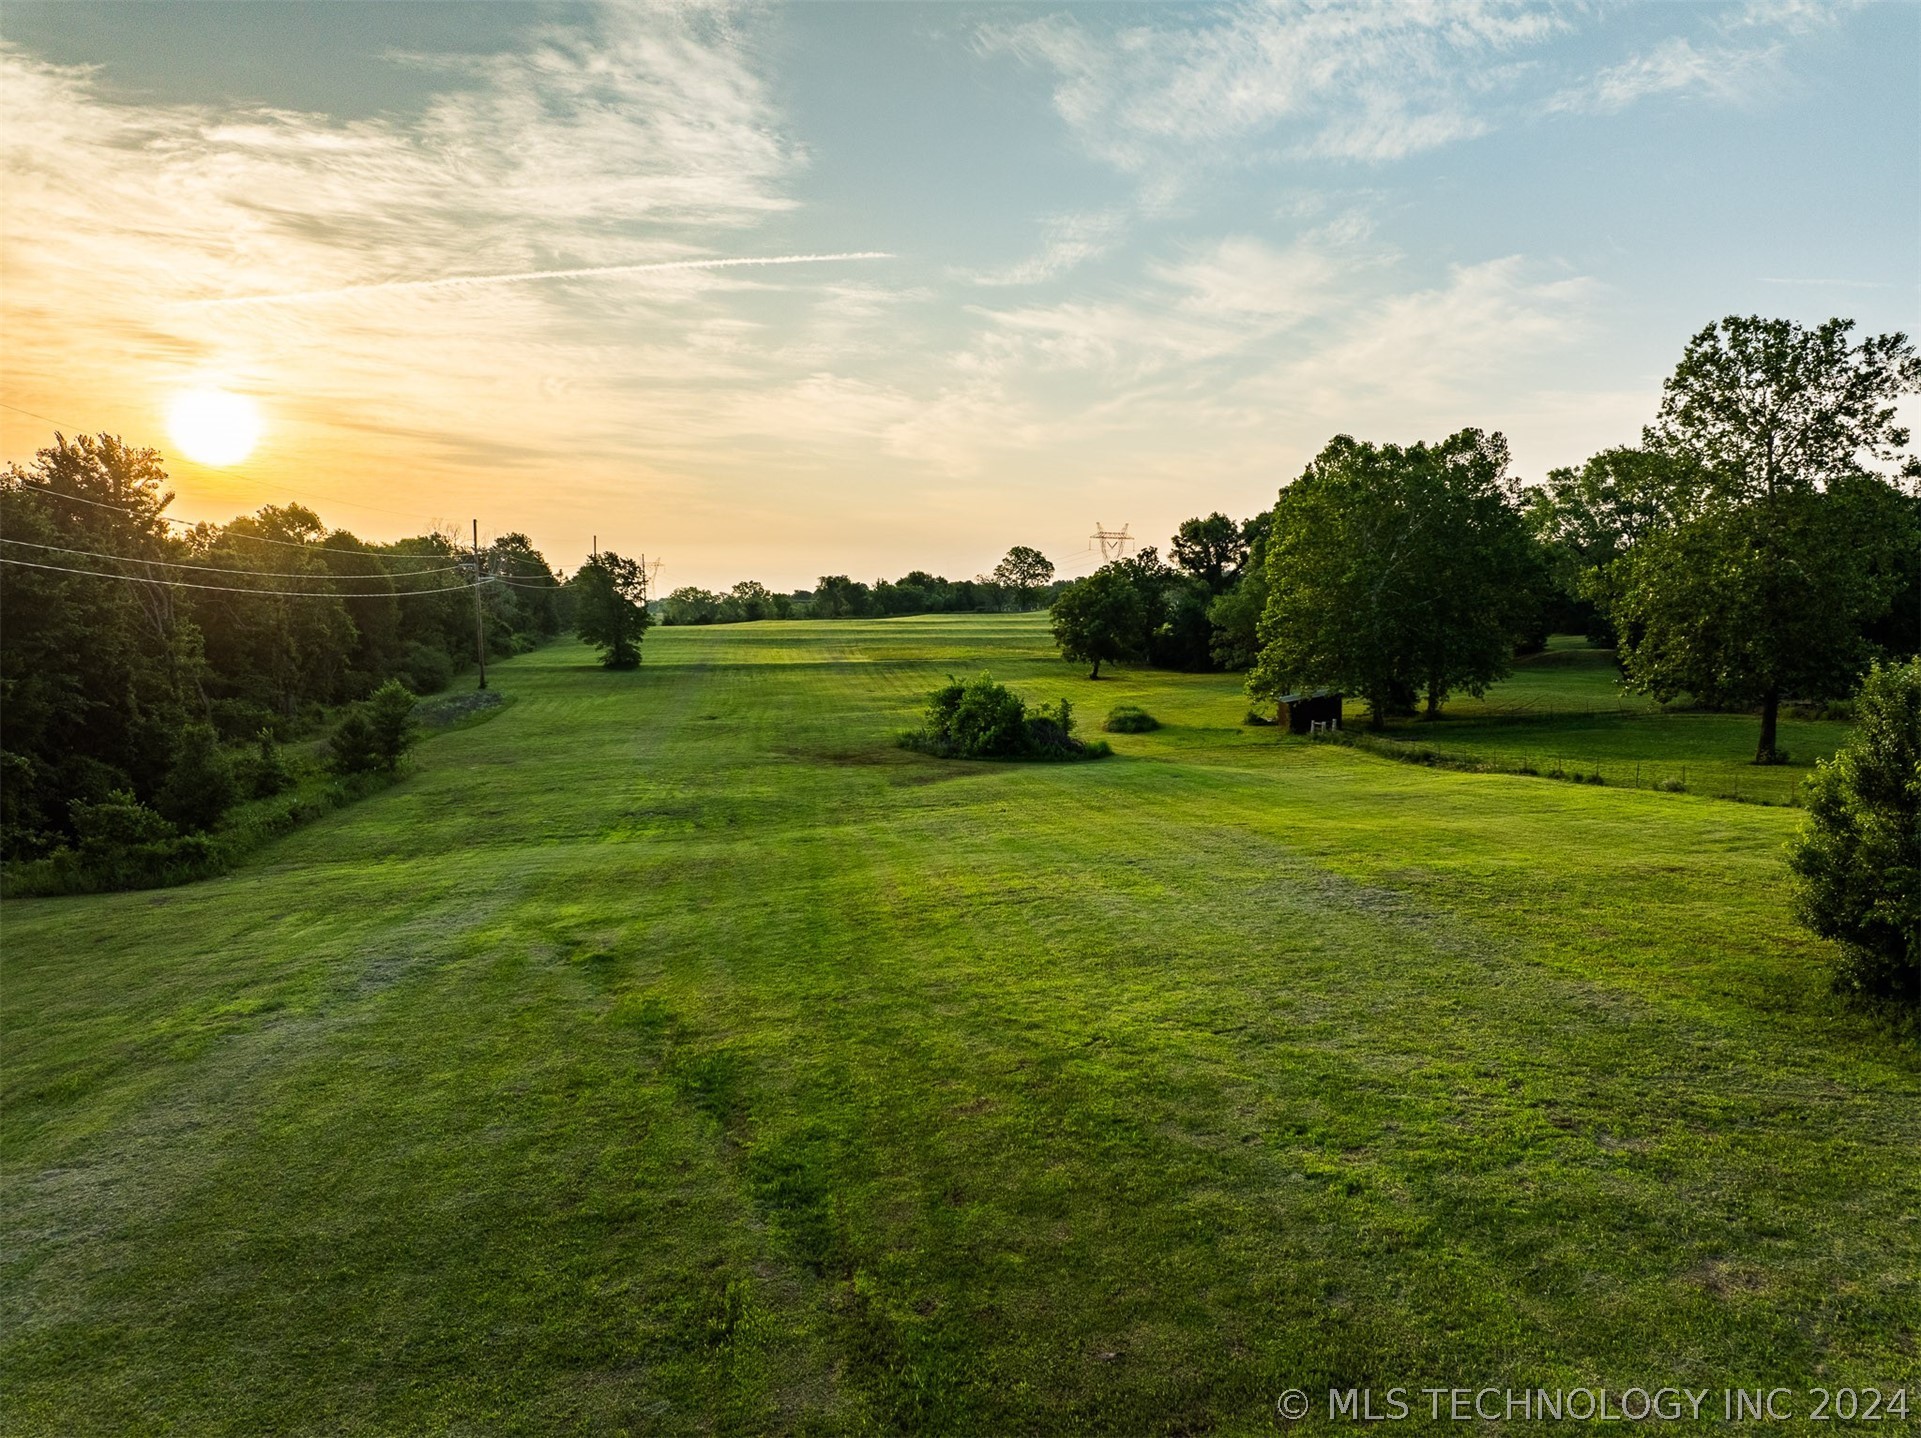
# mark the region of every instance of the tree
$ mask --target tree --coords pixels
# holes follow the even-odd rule
[[[745,580],[735,584],[721,602],[718,617],[721,622],[750,622],[773,617],[775,612],[774,597],[759,581]]]
[[[1672,519],[1671,505],[1685,505],[1700,483],[1697,468],[1686,458],[1645,449],[1619,447],[1599,452],[1578,468],[1551,469],[1544,483],[1528,492],[1525,514],[1529,528],[1541,549],[1553,632],[1583,632],[1596,642],[1612,644],[1616,639],[1608,617],[1613,608],[1615,577],[1609,568],[1641,538]]]
[[[1513,643],[1533,604],[1533,552],[1505,473],[1507,453],[1503,437],[1467,428],[1437,445],[1377,446],[1339,435],[1279,497],[1266,550],[1268,600],[1259,628],[1263,648],[1249,676],[1249,693],[1271,699],[1293,688],[1327,685],[1360,694],[1369,705],[1371,726],[1382,728],[1387,714],[1424,689],[1430,718],[1453,689],[1479,694],[1511,668]]]
[[[668,625],[698,625],[715,623],[719,618],[722,600],[718,594],[691,586],[684,586],[671,592],[664,601],[662,621]]]
[[[371,722],[362,705],[350,706],[328,741],[329,767],[338,774],[351,775],[373,772],[381,766],[380,748]]]
[[[638,667],[642,637],[651,620],[646,605],[646,577],[640,563],[607,550],[594,555],[571,580],[578,594],[575,622],[577,637],[601,649],[603,667],[618,670]]]
[[[1052,605],[1052,633],[1065,659],[1091,663],[1090,679],[1099,679],[1101,663],[1143,656],[1147,629],[1145,609],[1135,577],[1118,562],[1108,564],[1061,592]]]
[[[110,791],[127,790],[150,802],[165,778],[181,727],[195,711],[204,715],[202,637],[169,577],[181,573],[148,561],[191,559],[170,536],[162,515],[171,498],[158,454],[105,434],[68,439],[60,434],[25,467],[9,464],[0,479],[0,527],[10,559],[138,577],[140,583],[9,564],[0,567],[0,744],[4,751],[4,824],[0,828],[0,854],[9,859],[37,855],[73,836],[73,804],[104,802]],[[61,551],[117,556],[98,561]]]
[[[821,618],[856,617],[867,613],[869,606],[869,592],[867,586],[843,574],[819,577],[813,594],[811,610],[814,617]]]
[[[1192,518],[1181,524],[1170,546],[1175,566],[1206,585],[1210,597],[1222,594],[1233,586],[1248,556],[1249,544],[1243,529],[1223,514],[1215,512],[1204,518]]]
[[[1695,334],[1665,386],[1659,415],[1643,436],[1646,448],[1687,462],[1690,488],[1662,496],[1670,521],[1638,540],[1621,563],[1614,611],[1623,636],[1626,683],[1662,699],[1684,692],[1720,705],[1758,705],[1762,713],[1756,763],[1778,762],[1777,719],[1783,697],[1830,698],[1846,692],[1868,657],[1862,627],[1885,611],[1897,583],[1897,556],[1910,531],[1896,490],[1862,461],[1897,459],[1909,433],[1895,421],[1898,397],[1921,390],[1921,365],[1903,334],[1886,334],[1849,345],[1852,322],[1834,318],[1812,331],[1786,320],[1732,316]]]
[[[1210,628],[1210,654],[1218,668],[1244,671],[1254,663],[1261,649],[1257,628],[1267,602],[1266,552],[1274,513],[1269,509],[1243,522],[1239,530],[1247,552],[1232,588],[1213,599],[1207,612]]]
[[[991,577],[992,581],[1016,593],[1021,608],[1030,608],[1036,595],[1052,581],[1056,568],[1040,551],[1026,546],[1014,546],[996,567]]]
[[[381,768],[389,773],[395,773],[406,753],[414,744],[418,737],[413,718],[415,698],[398,680],[389,680],[373,693],[365,708],[372,733],[373,747]]]
[[[548,564],[526,535],[512,531],[495,539],[488,561],[488,572],[508,582],[502,593],[509,603],[508,621],[515,631],[527,631],[545,640],[561,633],[560,583]]]
[[[1840,977],[1844,986],[1921,1003],[1921,659],[1899,665],[1875,666],[1863,682],[1856,703],[1856,731],[1833,758],[1822,762],[1807,786],[1807,817],[1789,858],[1797,879],[1797,913],[1809,929],[1842,945],[1848,961]]]
[[[239,794],[232,766],[222,750],[213,727],[203,722],[183,726],[176,742],[173,763],[157,797],[155,806],[160,814],[184,831],[210,830],[234,803]]]

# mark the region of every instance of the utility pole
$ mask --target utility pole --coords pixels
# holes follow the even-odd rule
[[[474,591],[477,647],[477,656],[479,667],[479,690],[487,690],[484,615],[481,591],[482,574],[481,557],[478,545],[477,517],[473,521]]]

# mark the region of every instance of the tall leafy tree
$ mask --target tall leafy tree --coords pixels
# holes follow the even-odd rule
[[[1643,439],[1648,449],[1686,462],[1687,488],[1664,496],[1671,521],[1643,536],[1617,565],[1614,611],[1624,644],[1624,673],[1630,686],[1664,699],[1684,692],[1713,703],[1761,708],[1756,763],[1776,762],[1778,713],[1783,697],[1825,698],[1847,692],[1869,657],[1862,627],[1885,611],[1897,584],[1898,555],[1914,538],[1897,490],[1868,465],[1897,459],[1909,433],[1896,421],[1899,396],[1921,390],[1921,363],[1903,334],[1885,334],[1850,344],[1851,321],[1833,319],[1811,330],[1786,320],[1732,316],[1695,334],[1665,386],[1660,414]]]
[[[721,602],[719,618],[724,622],[750,622],[774,617],[776,612],[775,598],[762,583],[752,580],[744,580],[735,584]]]
[[[1101,663],[1144,657],[1149,629],[1138,576],[1124,567],[1128,561],[1110,563],[1058,593],[1051,608],[1053,635],[1065,659],[1091,663],[1090,679],[1099,679]]]
[[[1542,484],[1528,491],[1525,513],[1530,530],[1541,547],[1550,608],[1549,621],[1555,632],[1583,632],[1599,643],[1615,642],[1608,616],[1613,606],[1613,565],[1642,537],[1671,520],[1677,503],[1685,508],[1699,486],[1698,469],[1686,457],[1633,447],[1615,447],[1596,454],[1581,466],[1552,469]]]
[[[811,612],[817,618],[856,617],[868,613],[870,606],[870,594],[867,586],[844,575],[829,575],[818,578],[812,599]]]
[[[1218,668],[1244,671],[1254,663],[1261,649],[1257,628],[1267,603],[1266,550],[1273,517],[1271,509],[1242,522],[1239,530],[1247,553],[1231,588],[1214,599],[1207,609],[1211,629],[1210,652]]]
[[[1015,593],[1020,608],[1031,608],[1035,598],[1053,579],[1056,567],[1037,549],[1018,545],[1011,548],[993,572],[992,581]]]
[[[1270,698],[1301,686],[1331,686],[1362,695],[1377,729],[1392,709],[1423,690],[1432,716],[1453,689],[1479,694],[1511,667],[1513,643],[1533,601],[1534,556],[1506,470],[1507,450],[1503,437],[1468,428],[1435,445],[1374,445],[1339,435],[1279,497],[1266,550],[1268,597],[1260,628],[1263,648],[1249,675],[1249,693]]]
[[[1205,585],[1210,597],[1219,595],[1233,586],[1248,556],[1249,540],[1242,527],[1223,514],[1215,511],[1204,518],[1191,518],[1180,525],[1171,543],[1170,550],[1175,566]]]
[[[651,620],[646,605],[646,574],[640,563],[607,550],[594,555],[572,578],[577,594],[575,623],[577,636],[601,649],[603,666],[610,669],[630,669],[639,666],[642,637]]]
[[[161,516],[172,498],[158,453],[107,435],[57,436],[25,466],[9,465],[0,480],[0,548],[11,562],[0,568],[0,733],[5,813],[0,848],[8,858],[31,854],[71,832],[71,806],[126,789],[149,801],[165,779],[182,725],[206,708],[198,687],[201,639],[162,562],[186,558]],[[112,578],[65,573],[60,569],[96,569]]]

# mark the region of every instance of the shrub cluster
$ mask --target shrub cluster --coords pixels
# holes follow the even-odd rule
[[[1138,706],[1122,704],[1111,709],[1103,727],[1107,732],[1126,733],[1142,733],[1157,730],[1160,726],[1159,721]]]
[[[413,719],[415,696],[397,681],[390,681],[377,690],[367,703],[351,707],[330,741],[330,766],[338,774],[395,773],[407,750],[416,742],[417,732]]]
[[[1071,760],[1100,757],[1112,751],[1104,741],[1087,742],[1075,738],[1072,705],[1064,698],[1054,705],[1040,704],[1030,709],[1020,697],[984,673],[966,682],[953,679],[931,694],[923,728],[901,735],[902,746],[946,758]]]
[[[9,865],[5,875],[8,894],[61,894],[158,887],[191,881],[224,871],[263,840],[387,785],[417,738],[414,696],[400,681],[389,681],[363,703],[351,706],[323,750],[325,773],[310,758],[288,763],[270,728],[262,727],[252,752],[230,756],[211,725],[189,724],[177,735],[167,781],[150,805],[125,787],[98,798],[71,801],[68,825],[74,837],[39,858]]]

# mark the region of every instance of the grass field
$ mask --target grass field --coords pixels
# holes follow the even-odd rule
[[[1790,756],[1787,764],[1757,768],[1751,761],[1758,743],[1759,716],[1664,708],[1645,697],[1622,692],[1612,652],[1592,648],[1575,636],[1555,636],[1546,652],[1519,661],[1515,673],[1480,699],[1456,696],[1439,722],[1396,722],[1391,737],[1506,766],[1601,775],[1605,783],[1650,788],[1665,780],[1682,785],[1690,792],[1769,803],[1794,803],[1815,761],[1831,755],[1847,733],[1845,723],[1782,718],[1778,743]],[[1362,723],[1363,710],[1349,721]]]
[[[17,1434],[1266,1433],[1281,1390],[1346,1385],[1921,1385],[1921,1055],[1827,997],[1828,952],[1790,921],[1781,850],[1800,814],[1703,798],[1424,769],[1246,727],[1236,678],[1126,672],[1095,685],[1050,655],[1039,615],[654,630],[640,673],[604,674],[574,645],[527,654],[494,672],[513,705],[424,746],[412,778],[272,844],[245,870],[180,890],[8,903],[5,916],[3,1428]],[[940,677],[987,667],[1034,699],[1073,698],[1090,732],[1112,703],[1140,703],[1166,727],[1111,737],[1115,758],[1059,766],[943,763],[891,744]]]

